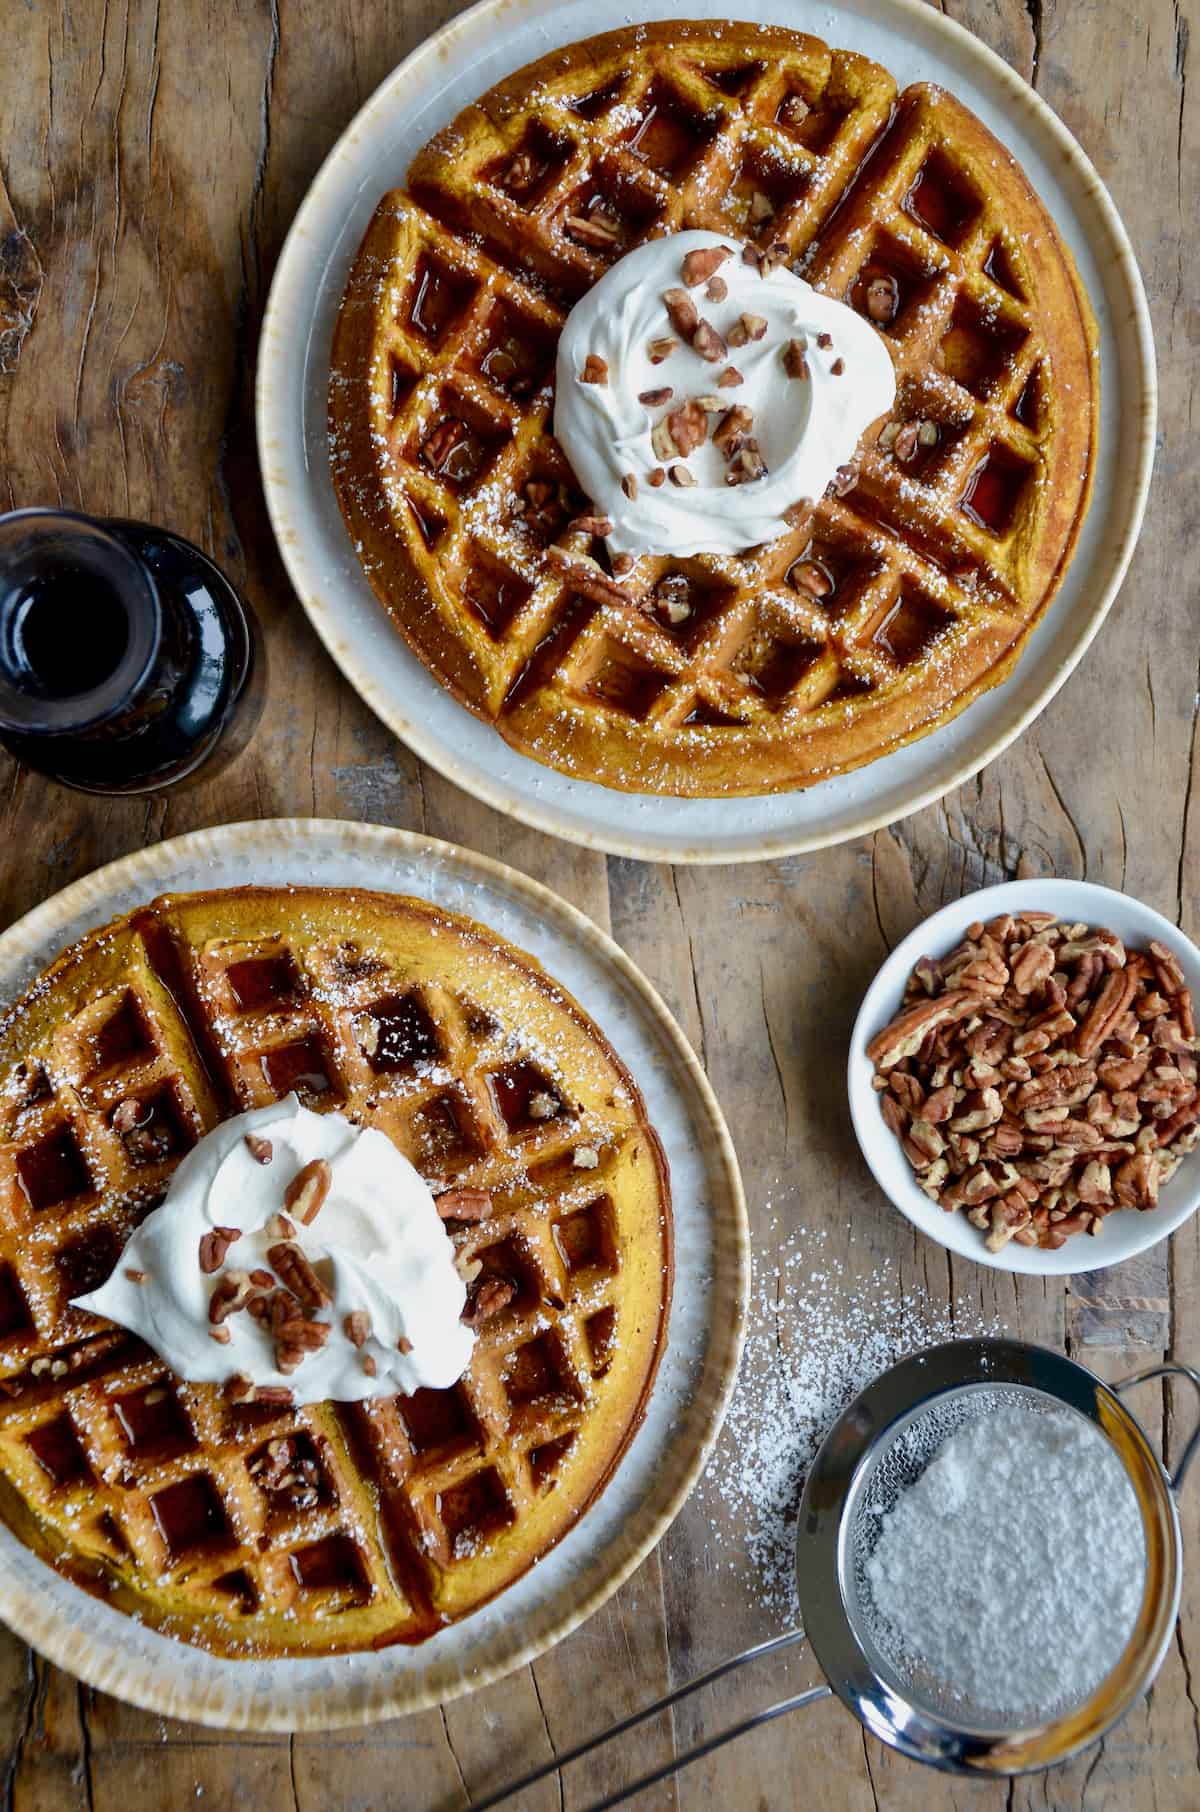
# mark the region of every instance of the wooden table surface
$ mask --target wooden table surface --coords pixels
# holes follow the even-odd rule
[[[1200,800],[1193,793],[1198,695],[1192,363],[1200,330],[1200,262],[1186,244],[1196,218],[1200,110],[1187,85],[1191,0],[944,0],[943,7],[1007,57],[1061,115],[1100,169],[1131,231],[1154,313],[1162,392],[1159,459],[1145,528],[1128,582],[1096,645],[1040,722],[977,779],[904,824],[815,856],[713,871],[652,867],[584,852],[508,823],[419,765],[352,694],[310,633],[273,548],[257,475],[251,401],[256,336],[273,264],[293,213],[332,141],[379,80],[453,10],[453,0],[70,0],[0,0],[0,507],[50,502],[161,521],[204,545],[245,591],[267,625],[275,667],[268,710],[253,747],[215,783],[141,803],[92,801],[0,763],[0,924],[111,857],[200,825],[280,814],[319,814],[418,828],[504,858],[562,893],[610,929],[660,988],[704,1059],[739,1146],[761,1263],[800,1217],[852,1271],[880,1264],[944,1304],[961,1292],[1016,1333],[1072,1352],[1110,1376],[1168,1355],[1199,1362],[1200,1217],[1139,1262],[1085,1278],[1039,1283],[964,1265],[916,1236],[878,1197],[854,1149],[839,1078],[853,1007],[887,947],[948,897],[1005,878],[1058,874],[1127,887],[1196,935]],[[710,1563],[714,1494],[705,1494],[605,1610],[535,1666],[466,1701],[360,1733],[240,1738],[161,1720],[84,1689],[0,1630],[0,1731],[5,1804],[27,1812],[229,1806],[264,1812],[451,1812],[524,1759],[541,1759],[743,1644],[775,1633],[773,1616],[729,1587],[744,1532],[728,1513],[720,1577]],[[1006,1785],[956,1783],[892,1757],[832,1703],[763,1730],[639,1801],[640,1807],[769,1812],[799,1804],[830,1812],[999,1812],[1000,1807],[1193,1812],[1199,1804],[1200,1490],[1182,1506],[1193,1553],[1179,1628],[1154,1691],[1111,1737],[1063,1771]],[[730,1715],[806,1682],[805,1662],[779,1662],[630,1740],[612,1764],[566,1771],[524,1801],[535,1812],[583,1806],[622,1766],[636,1772]],[[1189,1405],[1149,1391],[1142,1407],[1173,1453],[1187,1434]],[[789,1204],[772,1225],[766,1197]]]

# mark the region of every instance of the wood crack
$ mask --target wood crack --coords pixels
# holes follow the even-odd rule
[[[788,1092],[771,1025],[766,995],[764,971],[760,962],[759,971],[761,1009],[768,1043],[783,1106],[784,1116],[784,1151],[786,1155],[790,1133],[790,1108]]]
[[[1030,84],[1036,89],[1038,84],[1043,47],[1044,19],[1043,0],[1025,0],[1025,5],[1030,24],[1033,39]]]
[[[4,1766],[3,1783],[3,1812],[11,1812],[14,1806],[16,1778],[27,1743],[32,1733],[39,1692],[38,1665],[32,1649],[27,1649],[25,1655],[27,1674],[27,1691],[20,1721],[20,1731]]]
[[[469,1806],[471,1798],[463,1769],[451,1736],[445,1708],[439,1704],[438,1710],[447,1749],[453,1763],[465,1804]]]
[[[301,1812],[296,1769],[296,1744],[294,1732],[290,1732],[288,1738],[288,1776],[293,1805],[296,1812]]]
[[[864,1727],[860,1732],[866,1776],[875,1812],[881,1812],[879,1796],[875,1785],[868,1744],[868,1736]]]
[[[530,1677],[548,1745],[553,1758],[557,1756],[557,1747],[551,1732],[534,1666],[530,1665]],[[565,1812],[565,1796],[563,1779],[561,1769],[557,1769],[554,1776],[558,1794],[559,1812]]]
[[[92,1757],[92,1743],[89,1714],[89,1688],[80,1681],[76,1687],[81,1739],[81,1749],[78,1771],[81,1777],[87,1812],[94,1812],[94,1791]]]

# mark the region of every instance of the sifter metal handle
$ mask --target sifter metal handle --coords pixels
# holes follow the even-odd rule
[[[1137,1385],[1161,1377],[1180,1377],[1190,1382],[1200,1398],[1200,1372],[1177,1362],[1164,1362],[1134,1374],[1112,1386],[1119,1397]],[[1169,1480],[1172,1491],[1177,1494],[1200,1446],[1200,1419],[1197,1424]]]
[[[500,1789],[473,1803],[469,1812],[487,1812],[531,1786],[749,1662],[805,1641],[805,1631],[799,1627],[733,1656],[592,1737],[553,1758]],[[831,1695],[831,1689],[823,1684],[771,1705],[699,1744],[610,1795],[589,1805],[585,1812],[605,1812],[739,1736],[779,1716]]]

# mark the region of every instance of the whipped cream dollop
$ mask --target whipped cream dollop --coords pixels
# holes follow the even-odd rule
[[[184,1380],[225,1384],[234,1377],[258,1387],[288,1388],[295,1402],[344,1401],[453,1385],[470,1362],[475,1336],[461,1321],[467,1290],[455,1267],[453,1246],[422,1177],[381,1131],[357,1128],[337,1112],[314,1114],[291,1095],[279,1103],[234,1117],[205,1136],[177,1167],[164,1200],[135,1231],[107,1283],[77,1300],[77,1305],[120,1324],[142,1338]],[[328,1300],[304,1309],[304,1318],[329,1326],[323,1341],[286,1372],[276,1363],[280,1348],[269,1324],[241,1306],[216,1323],[211,1319],[214,1294],[266,1294],[289,1283],[280,1242],[300,1250]],[[288,1185],[317,1159],[329,1164],[328,1190],[308,1225],[284,1205]],[[204,1255],[212,1270],[202,1269],[201,1242],[213,1233]],[[241,1236],[227,1245],[219,1230],[236,1230]],[[290,1231],[275,1220],[281,1212],[288,1215]]]
[[[615,554],[738,553],[784,534],[791,506],[819,499],[839,467],[850,463],[865,428],[890,408],[896,392],[893,364],[882,335],[854,309],[815,290],[781,263],[761,274],[758,264],[745,262],[740,241],[704,231],[689,231],[648,241],[623,257],[582,297],[568,317],[558,349],[554,432],[597,515],[612,522],[606,541]],[[656,428],[691,398],[708,402],[706,440],[685,455],[672,454]],[[674,323],[664,295],[680,288],[725,348],[716,358],[704,358],[696,345],[717,349],[703,330],[695,344]],[[683,273],[688,256],[729,249],[710,277],[689,285]],[[729,483],[738,437],[757,443]],[[735,406],[748,412],[720,432],[723,419]],[[669,399],[646,401],[667,388]],[[745,477],[761,461],[762,476]]]

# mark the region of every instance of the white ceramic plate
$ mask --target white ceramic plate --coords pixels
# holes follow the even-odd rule
[[[968,925],[1004,912],[1051,911],[1068,923],[1079,921],[1113,930],[1132,947],[1143,948],[1153,939],[1161,940],[1176,953],[1195,997],[1200,999],[1200,951],[1165,917],[1128,895],[1092,884],[1063,879],[1007,883],[968,894],[927,919],[898,945],[881,968],[863,1000],[852,1035],[848,1071],[850,1111],[860,1148],[880,1187],[897,1207],[924,1233],[961,1256],[998,1269],[1025,1274],[1062,1276],[1100,1269],[1132,1257],[1172,1234],[1200,1205],[1200,1152],[1188,1157],[1161,1191],[1158,1208],[1148,1211],[1116,1211],[1106,1217],[1100,1236],[1074,1235],[1058,1250],[1029,1249],[1011,1242],[998,1253],[987,1251],[983,1235],[960,1213],[946,1213],[921,1192],[898,1141],[884,1125],[866,1046],[899,1010],[907,976],[921,955],[944,956],[960,941]]]
[[[406,647],[370,591],[343,525],[329,477],[325,422],[330,336],[350,262],[381,194],[401,182],[413,155],[432,133],[496,81],[553,48],[615,25],[655,20],[674,9],[663,0],[628,0],[618,16],[598,0],[482,0],[422,44],[376,91],[327,158],[296,217],[275,273],[260,345],[256,395],[259,448],[270,515],[295,589],[334,660],[377,714],[427,762],[485,802],[537,828],[621,855],[680,862],[729,862],[823,847],[873,830],[933,801],[996,755],[1041,711],[1081,657],[1116,594],[1140,526],[1152,459],[1156,408],[1153,346],[1143,289],[1123,227],[1090,162],[1036,93],[966,30],[918,0],[850,0],[835,10],[808,0],[676,0],[685,17],[741,18],[807,30],[876,58],[902,82],[938,80],[963,99],[1019,158],[1074,253],[1100,326],[1102,406],[1094,499],[1070,572],[1010,679],[937,732],[857,773],[772,798],[685,800],[621,793],[570,778],[511,750],[493,729],[461,708]]]
[[[740,1355],[749,1269],[748,1228],[736,1160],[719,1108],[690,1048],[651,985],[597,926],[555,895],[507,867],[448,844],[394,830],[315,820],[279,820],[223,827],[153,846],[88,876],[40,906],[0,937],[0,1002],[12,1000],[65,944],[161,892],[252,884],[356,886],[413,894],[477,918],[537,958],[591,1013],[637,1080],[670,1163],[675,1222],[675,1289],[665,1350],[644,1422],[605,1491],[572,1532],[493,1604],[421,1645],[364,1654],[264,1663],[216,1658],[141,1626],[62,1579],[0,1526],[0,1616],[27,1641],[90,1684],[162,1714],[244,1729],[301,1730],[370,1723],[459,1696],[532,1660],[596,1610],[647,1555],[674,1518],[701,1471],[721,1423]]]

